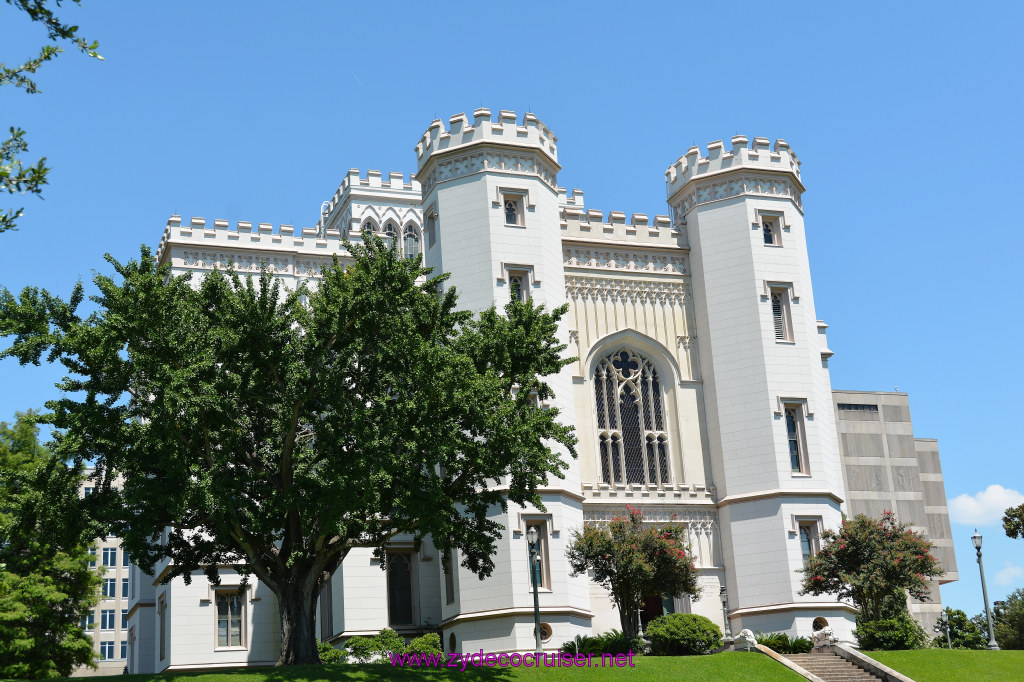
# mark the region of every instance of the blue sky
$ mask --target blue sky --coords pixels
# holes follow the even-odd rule
[[[534,112],[559,136],[560,185],[584,189],[588,208],[665,214],[664,169],[690,146],[741,134],[787,139],[803,162],[804,204],[817,313],[828,323],[834,388],[909,391],[916,436],[939,438],[947,491],[957,523],[953,526],[961,580],[942,589],[945,603],[973,614],[982,610],[978,573],[969,539],[976,524],[983,534],[990,599],[1024,585],[1024,541],[1005,538],[996,511],[1024,500],[1024,464],[1013,415],[1020,415],[1022,374],[1017,344],[1022,335],[1019,263],[1024,241],[1018,203],[1024,178],[1020,156],[1024,4],[778,3],[766,14],[761,3],[665,3],[504,4],[96,2],[61,9],[86,37],[99,40],[104,63],[70,51],[38,73],[41,94],[29,96],[5,86],[0,92],[0,125],[26,128],[31,154],[47,156],[52,169],[44,200],[22,197],[26,213],[19,232],[0,235],[0,283],[13,291],[32,284],[66,295],[76,280],[108,269],[102,256],[137,257],[139,243],[156,246],[169,214],[311,226],[349,168],[415,171],[414,145],[431,120],[483,106]],[[22,368],[11,360],[0,362],[0,420],[54,397],[55,368]],[[5,4],[0,9],[0,60],[14,65],[37,51],[45,34]]]

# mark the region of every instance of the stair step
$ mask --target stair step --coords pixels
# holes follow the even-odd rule
[[[810,654],[793,654],[785,657],[802,668],[828,682],[878,682],[880,678],[834,653],[814,653]]]

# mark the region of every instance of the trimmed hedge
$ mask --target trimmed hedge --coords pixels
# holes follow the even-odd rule
[[[919,649],[924,647],[928,639],[923,629],[919,624],[908,615],[904,615],[875,621],[859,622],[854,633],[862,650],[900,650]]]
[[[646,630],[646,635],[650,639],[652,653],[656,655],[696,655],[705,653],[722,646],[722,634],[719,628],[707,618],[699,615],[675,613],[662,616],[651,621]]]

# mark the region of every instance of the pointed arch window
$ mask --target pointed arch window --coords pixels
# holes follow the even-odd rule
[[[384,241],[388,248],[395,248],[397,245],[398,232],[394,223],[389,221],[384,226],[381,232],[381,239]]]
[[[420,255],[420,236],[419,231],[414,224],[409,224],[405,226],[403,233],[403,253],[406,258],[411,260]]]
[[[657,370],[648,359],[629,349],[623,348],[601,359],[595,368],[594,377],[599,453],[602,481],[608,484],[632,484],[665,485],[670,482],[669,452],[662,389]]]

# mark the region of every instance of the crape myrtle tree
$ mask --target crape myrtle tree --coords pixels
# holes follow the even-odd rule
[[[148,572],[165,557],[174,559],[162,575],[163,582],[203,570],[216,583],[218,565],[234,565],[244,576],[254,575],[278,596],[282,636],[280,665],[317,662],[313,605],[323,586],[354,545],[382,549],[395,534],[412,534],[417,548],[428,533],[444,558],[451,546],[459,549],[463,565],[483,579],[493,571],[492,554],[504,528],[490,516],[509,501],[542,507],[537,488],[551,475],[560,477],[567,465],[556,449],[575,457],[573,429],[557,422],[558,410],[536,407],[552,393],[543,379],[569,363],[554,333],[565,308],[549,312],[529,304],[510,304],[503,315],[492,308],[477,316],[456,309],[456,294],[416,260],[407,260],[373,237],[365,246],[348,244],[354,263],[325,267],[316,287],[288,292],[266,272],[257,278],[215,271],[196,282],[158,267],[145,247],[139,260],[122,264],[107,256],[117,276],[95,275],[94,313],[78,313],[84,294],[80,283],[66,301],[38,289],[0,293],[0,335],[14,338],[3,354],[27,363],[61,361],[70,373],[60,385],[64,397],[48,404],[58,455],[69,460],[92,459],[105,509],[132,558]],[[124,478],[120,491],[110,485],[115,474]]]
[[[685,525],[672,523],[661,527],[644,524],[641,510],[627,505],[625,515],[617,515],[606,525],[587,525],[575,531],[566,554],[574,576],[593,571],[593,579],[610,592],[618,610],[622,632],[628,636],[637,635],[640,627],[639,613],[648,598],[665,594],[677,596],[684,594],[699,598],[700,592],[693,556],[685,540]]]
[[[100,533],[78,492],[83,471],[77,466],[67,466],[39,443],[36,416],[31,412],[16,414],[14,424],[0,422],[0,678],[38,678],[68,676],[77,665],[94,665],[93,642],[80,625],[80,619],[98,600],[99,573],[88,567],[90,542]]]
[[[900,616],[906,612],[906,593],[921,601],[930,598],[928,579],[942,575],[944,570],[931,552],[932,544],[921,535],[897,521],[893,512],[884,510],[881,519],[873,519],[865,515],[858,515],[852,520],[844,520],[838,532],[827,528],[823,535],[823,546],[820,552],[806,559],[804,567],[801,594],[835,594],[841,599],[851,599],[860,611],[859,620],[865,622]]]

